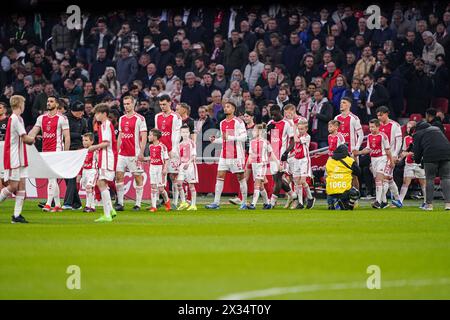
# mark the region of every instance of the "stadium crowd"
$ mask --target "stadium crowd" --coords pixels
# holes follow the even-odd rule
[[[64,13],[57,17],[38,12],[32,16],[16,14],[3,18],[0,33],[0,91],[0,126],[5,131],[11,98],[18,95],[26,98],[22,116],[27,132],[36,127],[39,120],[48,110],[48,99],[57,98],[58,113],[66,115],[70,144],[63,148],[75,150],[83,147],[84,134],[95,131],[97,140],[99,131],[94,110],[95,105],[108,106],[107,114],[117,135],[119,131],[119,118],[127,113],[124,98],[133,101],[135,110],[144,121],[147,132],[158,126],[157,119],[167,101],[169,110],[175,111],[190,131],[200,137],[195,144],[204,157],[216,155],[203,153],[216,137],[201,134],[213,129],[221,131],[221,122],[228,118],[227,105],[234,108],[234,113],[243,123],[246,129],[265,123],[275,122],[294,106],[294,118],[300,118],[309,137],[308,151],[329,146],[330,122],[343,114],[343,107],[362,123],[361,130],[366,134],[373,133],[371,127],[379,127],[375,119],[388,115],[388,120],[403,121],[403,135],[408,128],[403,118],[419,121],[423,118],[450,136],[448,108],[449,88],[448,64],[450,55],[450,5],[436,1],[406,6],[396,2],[389,8],[381,8],[380,29],[370,28],[365,8],[343,4],[324,7],[282,6],[252,7],[234,6],[227,8],[184,8],[177,10],[160,10],[112,11],[101,15],[82,11],[81,29],[70,29],[67,23],[68,16]],[[373,186],[380,187],[369,173],[369,164],[364,165],[364,144],[351,142],[349,150],[353,157],[359,157],[366,195],[375,194]],[[67,181],[69,198],[77,191],[76,180]],[[64,202],[75,208],[82,203],[74,196]],[[274,189],[287,188],[280,178]],[[300,180],[294,185],[305,186],[305,182]]]

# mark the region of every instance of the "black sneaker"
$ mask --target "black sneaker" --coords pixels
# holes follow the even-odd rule
[[[313,208],[316,200],[316,198],[310,198],[312,199],[307,199],[306,209],[310,209]]]
[[[46,203],[45,201],[44,201],[45,202],[40,202],[38,203],[38,207],[42,209],[42,207],[43,209]]]
[[[304,209],[304,205],[303,204],[299,202],[296,207],[295,209],[301,209],[299,210]]]
[[[141,209],[141,207],[136,205],[132,208],[134,212],[135,211],[140,211]]]
[[[372,203],[372,208],[377,209],[381,209],[381,205],[378,201],[374,201],[376,202]]]
[[[389,204],[386,202],[382,202],[380,205],[381,209],[384,209],[389,207]]]
[[[116,204],[115,206],[115,210],[118,211],[124,211],[124,206],[119,204]]]
[[[21,215],[20,215],[17,217],[16,218],[13,214],[12,218],[11,223],[15,224],[16,223],[28,223],[28,221]]]

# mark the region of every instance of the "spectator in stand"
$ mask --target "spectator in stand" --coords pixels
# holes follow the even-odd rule
[[[99,78],[105,73],[107,67],[112,67],[113,65],[112,61],[111,60],[107,58],[107,53],[105,48],[99,48],[97,51],[97,58],[93,63],[91,67],[90,74],[90,80],[94,83],[96,83]]]
[[[226,90],[223,96],[223,100],[226,102],[231,102],[237,106],[241,106],[243,102],[242,91],[239,81],[232,81],[228,90]]]
[[[336,83],[337,78],[341,73],[340,69],[336,68],[336,64],[332,61],[328,63],[326,67],[326,72],[321,76],[324,80],[325,86],[325,88],[328,92],[328,100],[332,100],[333,93],[332,90]]]
[[[75,49],[76,45],[75,31],[71,30],[67,27],[67,21],[68,17],[66,13],[61,13],[59,23],[54,26],[52,30],[52,49],[55,53],[57,58],[62,56],[65,50],[70,49]]]
[[[301,45],[299,36],[297,32],[294,31],[290,33],[290,41],[289,45],[284,48],[282,55],[282,63],[286,68],[289,74],[294,76],[298,74],[300,70],[300,66],[299,61],[301,61],[306,51],[302,44]]]
[[[216,70],[216,74],[214,80],[214,86],[218,88],[222,93],[223,95],[227,89],[229,85],[229,82],[226,76],[225,75],[225,68],[224,66],[219,64],[220,65],[216,65],[215,72]]]
[[[370,74],[366,74],[363,78],[363,82],[365,89],[361,95],[361,106],[359,116],[362,124],[368,124],[370,120],[376,118],[376,109],[381,106],[387,106],[389,103],[389,96],[388,92],[384,86],[380,84],[374,82],[374,77]]]
[[[373,55],[372,52],[372,48],[369,46],[365,46],[362,52],[362,54],[361,58],[356,64],[355,69],[353,74],[353,78],[355,78],[362,79],[364,76],[372,71],[376,63],[376,59]]]
[[[259,78],[261,75],[264,69],[264,65],[263,63],[259,61],[257,53],[253,51],[249,53],[248,59],[249,63],[246,65],[244,73],[244,78],[245,80],[248,84],[248,90],[253,91]]]
[[[121,27],[121,28],[117,34],[113,39],[112,42],[115,43],[115,52],[114,56],[113,61],[117,61],[121,57],[123,53],[122,48],[127,46],[129,49],[129,55],[134,56],[138,55],[140,49],[140,45],[138,37],[136,33],[131,30],[129,22],[124,22]]]
[[[107,67],[103,76],[102,76],[100,81],[105,84],[108,90],[111,94],[115,98],[120,96],[121,91],[121,87],[120,83],[117,79],[116,72],[114,68],[112,67]]]
[[[116,68],[117,74],[117,80],[119,81],[120,85],[129,84],[135,79],[138,70],[138,66],[135,57],[131,55],[132,49],[128,46],[123,46],[120,51],[120,56],[117,60]]]
[[[415,70],[413,73],[406,76],[406,81],[405,93],[407,108],[409,114],[417,113],[424,114],[425,110],[430,106],[432,93],[433,93],[433,85],[432,81],[428,75],[424,72],[425,64],[424,60],[420,58],[416,58],[414,62]]]
[[[198,108],[199,119],[195,123],[195,132],[197,136],[197,153],[203,157],[211,157],[211,154],[204,154],[205,150],[210,143],[211,143],[209,137],[215,133],[215,124],[213,120],[208,114],[206,106],[202,106]],[[201,147],[201,150],[198,148]]]
[[[314,93],[314,101],[310,107],[309,122],[309,126],[311,134],[312,140],[318,143],[318,147],[320,148],[328,146],[328,122],[333,119],[333,106],[329,103],[328,99],[324,96],[322,91],[317,89]]]
[[[274,72],[270,72],[267,79],[268,85],[263,88],[264,96],[267,100],[275,101],[279,91],[279,86],[277,83],[277,74]]]
[[[338,75],[336,78],[336,83],[334,87],[332,88],[331,93],[332,91],[331,98],[331,102],[334,108],[334,115],[338,115],[340,108],[340,102],[341,100],[345,95],[348,88],[348,84],[347,81],[343,75]]]
[[[246,45],[241,41],[238,30],[234,30],[231,32],[231,36],[229,45],[225,47],[224,54],[224,60],[225,72],[229,74],[235,69],[238,69],[242,71],[245,69],[246,63],[248,60],[248,49]]]
[[[185,80],[186,84],[183,88],[181,94],[180,102],[187,103],[191,108],[191,116],[196,119],[198,116],[198,108],[201,106],[206,104],[206,98],[203,91],[201,86],[196,83],[196,78],[194,72],[188,72],[185,76]]]
[[[436,56],[436,68],[432,74],[432,77],[434,85],[434,89],[433,94],[434,98],[444,98],[448,100],[449,96],[449,72],[447,67],[445,63],[445,56],[441,54]]]
[[[433,35],[430,31],[426,31],[421,35],[425,45],[422,54],[422,58],[425,64],[424,72],[427,73],[434,72],[436,65],[436,57],[439,55],[445,55],[445,51],[441,44],[436,41]]]

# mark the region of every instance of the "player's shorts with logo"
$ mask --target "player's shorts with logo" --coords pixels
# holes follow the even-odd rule
[[[235,159],[231,159],[219,158],[218,169],[218,171],[228,171],[232,173],[240,173],[244,172],[245,164],[245,159],[238,159],[240,158]]]
[[[10,181],[8,180],[15,181],[20,181],[20,179],[24,178],[28,178],[28,167],[18,167],[20,168],[10,169],[5,169],[3,175],[4,175],[3,179],[5,180],[3,181]]]
[[[311,167],[311,163],[310,159],[306,158],[298,159],[292,158],[294,159],[293,164],[293,169],[292,174],[294,178],[301,177],[311,177],[312,175]]]
[[[81,181],[80,179],[80,184],[85,190],[88,186],[92,187],[96,185],[98,174],[98,170],[96,169],[83,169],[82,174]]]
[[[251,164],[253,180],[256,181],[257,179],[260,180],[265,180],[268,169],[268,164],[266,163],[253,163]]]
[[[406,163],[404,169],[404,177],[407,178],[425,179],[425,170],[422,168],[421,168],[419,164],[415,163]]]
[[[123,156],[119,155],[117,164],[116,171],[121,172],[126,172],[126,168],[128,171],[134,175],[139,175],[143,173],[142,167],[137,159],[137,157],[131,156]]]
[[[163,175],[162,170],[163,172],[163,166],[161,165],[150,165],[150,183],[153,184],[157,185],[159,187],[165,187],[166,185],[167,179],[167,174]]]
[[[178,175],[177,180],[186,181],[184,182],[191,183],[198,183],[198,177],[197,164],[191,162],[187,168],[188,169],[184,169],[184,165],[182,163],[178,169]]]
[[[180,163],[179,158],[173,158],[169,159],[167,171],[169,172],[167,173],[171,173],[173,174],[178,173],[179,169],[179,167]]]
[[[378,157],[372,157],[371,160],[371,166],[372,172],[374,176],[378,173],[385,174],[388,161],[386,156],[382,156]]]
[[[115,177],[115,171],[113,171],[105,169],[99,169],[98,172],[98,180],[114,181]]]

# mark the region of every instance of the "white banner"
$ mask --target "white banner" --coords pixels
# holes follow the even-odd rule
[[[47,152],[39,153],[34,145],[27,145],[27,153],[29,165],[28,168],[28,172],[29,178],[47,178],[68,179],[76,177],[82,168],[87,153],[87,149],[71,151]],[[0,142],[0,171],[4,170],[3,163],[4,142]]]

